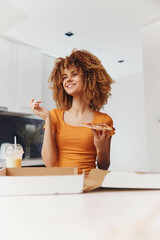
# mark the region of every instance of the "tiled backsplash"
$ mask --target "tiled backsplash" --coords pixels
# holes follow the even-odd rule
[[[13,143],[14,141],[14,136],[18,137],[17,138],[17,143],[22,145],[24,152],[23,158],[25,158],[25,153],[26,145],[22,138],[21,134],[18,134],[18,130],[19,132],[23,129],[27,129],[25,128],[30,127],[32,131],[38,127],[38,132],[41,138],[43,138],[43,122],[42,120],[27,118],[14,116],[0,115],[0,145],[3,143]],[[30,157],[33,158],[37,158],[41,157],[41,152],[42,142],[39,142],[39,139],[38,142],[35,143],[31,143],[30,148]]]

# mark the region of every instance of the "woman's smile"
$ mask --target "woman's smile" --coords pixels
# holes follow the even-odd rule
[[[70,83],[66,85],[66,88],[71,88],[76,85],[75,83],[73,84],[74,83]]]

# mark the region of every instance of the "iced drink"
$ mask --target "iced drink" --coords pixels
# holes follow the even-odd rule
[[[18,144],[17,143],[15,147],[15,144],[10,144],[6,149],[5,153],[6,161],[6,167],[8,168],[12,168],[16,167],[19,168],[21,167],[22,156],[24,152],[22,146]]]

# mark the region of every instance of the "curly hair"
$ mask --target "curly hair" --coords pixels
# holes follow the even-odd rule
[[[64,89],[63,84],[63,77],[62,77],[64,69],[70,69],[70,67],[74,67],[78,72],[82,74],[84,82],[84,95],[86,102],[91,109],[99,111],[103,106],[105,104],[106,104],[108,99],[111,95],[110,90],[111,92],[111,85],[114,81],[109,75],[101,63],[101,62],[96,56],[85,50],[76,50],[74,49],[71,54],[71,55],[64,58],[59,57],[55,60],[55,64],[53,69],[48,80],[49,86],[52,90],[53,100],[56,102],[56,106],[61,108],[65,110],[69,110],[72,105],[72,96],[68,95]]]

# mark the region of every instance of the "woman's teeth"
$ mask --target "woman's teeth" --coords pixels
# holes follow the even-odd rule
[[[69,88],[70,88],[76,84],[70,84],[66,87]]]

